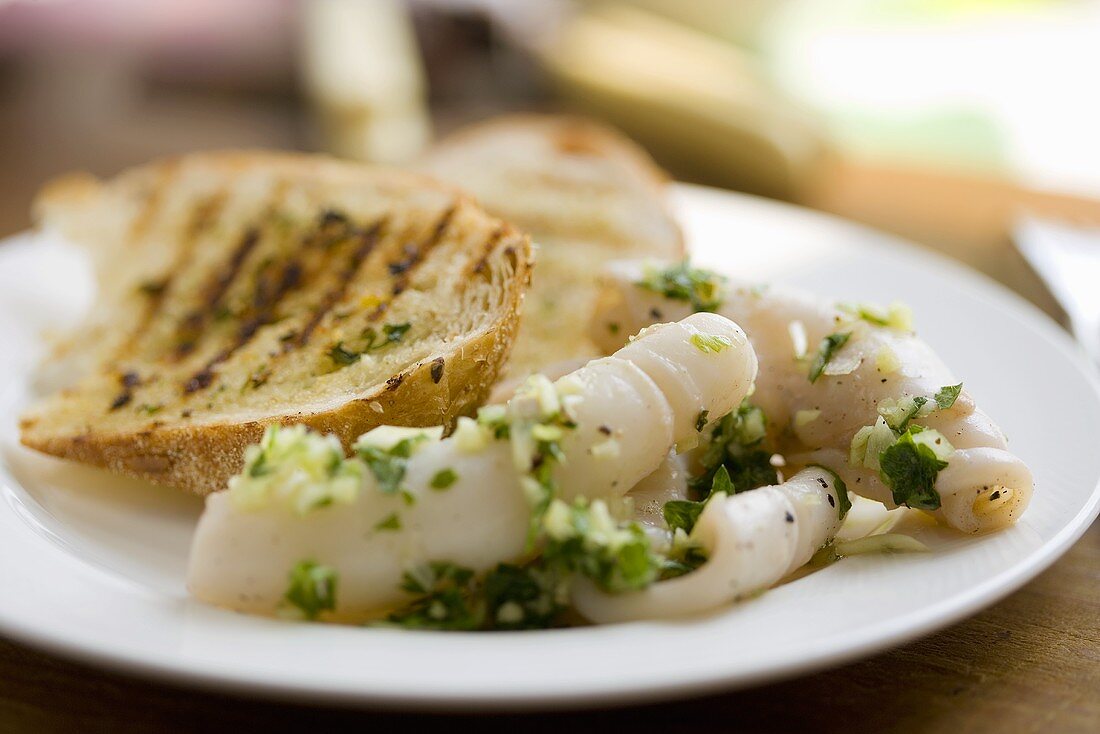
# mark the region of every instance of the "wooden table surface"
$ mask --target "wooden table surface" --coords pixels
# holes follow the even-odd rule
[[[785,731],[1002,732],[1100,732],[1100,526],[1094,526],[1060,561],[1029,585],[967,621],[907,646],[835,670],[762,687],[694,700],[613,710],[479,717],[476,725],[535,731],[608,728]],[[108,172],[166,151],[238,145],[294,147],[303,142],[298,117],[265,100],[157,100],[132,114],[127,107],[109,121],[97,117],[99,127],[74,133],[64,106],[80,96],[46,85],[23,85],[18,78],[7,86],[22,96],[17,104],[0,99],[0,236],[25,227],[29,197],[43,179],[73,165]],[[300,732],[338,727],[408,725],[443,728],[472,723],[465,717],[322,709],[237,698],[176,688],[94,670],[0,639],[0,732],[89,732],[251,730]],[[868,208],[872,192],[890,204],[929,197],[886,196],[878,182],[861,174],[849,176],[850,186],[832,186],[821,207],[910,235],[987,269],[1049,310],[1052,304],[1028,273],[1005,267],[1004,221],[966,221],[963,228],[939,233],[907,229],[904,215]],[[78,76],[67,83],[85,90],[91,82]],[[927,223],[930,217],[914,213],[910,222]]]

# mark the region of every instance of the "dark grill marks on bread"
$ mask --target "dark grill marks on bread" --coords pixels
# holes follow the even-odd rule
[[[218,218],[226,198],[226,192],[219,192],[208,197],[195,207],[185,229],[186,234],[176,255],[173,259],[171,270],[160,278],[142,284],[142,290],[146,297],[142,314],[138,323],[123,344],[121,351],[129,351],[144,334],[159,314],[167,296],[173,285],[175,275],[183,270],[190,262],[196,242]]]
[[[344,267],[340,272],[336,285],[328,289],[295,340],[284,342],[283,351],[289,351],[296,347],[300,348],[306,345],[321,322],[344,297],[350,284],[360,269],[363,263],[378,243],[382,231],[386,224],[384,220],[375,223],[365,230],[357,229],[353,230],[348,239],[355,244],[353,249]],[[344,219],[345,227],[348,220]]]
[[[252,303],[252,311],[240,320],[233,343],[219,352],[205,364],[203,368],[184,384],[184,393],[192,393],[209,386],[213,380],[215,367],[229,359],[234,353],[247,345],[261,327],[271,322],[275,308],[282,298],[302,282],[301,265],[295,261],[289,261],[282,266],[281,274],[273,287],[262,275],[258,276],[258,280]],[[264,265],[261,270],[266,271],[271,265]]]
[[[51,187],[38,205],[45,222],[102,253],[103,298],[97,305],[96,330],[78,333],[82,362],[72,388],[42,401],[21,420],[22,441],[38,450],[205,493],[224,488],[227,478],[239,469],[244,448],[259,439],[267,423],[306,423],[321,432],[336,434],[347,448],[360,434],[380,424],[447,425],[482,401],[508,353],[530,264],[529,243],[509,226],[484,269],[490,278],[471,278],[460,298],[453,287],[482,255],[482,243],[502,226],[460,193],[421,177],[314,157],[235,153],[190,155],[177,162],[158,212],[133,248],[127,238],[164,164],[156,163],[104,183],[77,176]],[[331,348],[339,342],[362,359],[335,366]],[[201,324],[188,353],[177,356],[178,335]],[[523,257],[507,256],[509,246]]]
[[[277,263],[274,255],[261,262],[254,275],[254,286],[246,308],[239,317],[235,334],[230,344],[218,352],[184,384],[184,394],[190,394],[209,387],[215,378],[214,369],[247,345],[261,327],[273,322],[283,299],[293,291],[306,286],[330,269],[332,261],[350,247],[351,251],[337,276],[337,284],[326,291],[297,338],[283,341],[282,352],[306,345],[311,334],[332,308],[343,297],[363,262],[374,248],[385,222],[379,221],[364,229],[351,225],[346,216],[328,210],[320,216],[316,227],[307,232],[289,254],[280,256],[283,262]],[[263,385],[266,380],[249,380],[254,389]]]
[[[499,242],[504,233],[503,227],[498,227],[485,241],[481,247],[481,256],[475,261],[471,274],[481,275],[485,275],[484,271],[489,257]]]
[[[388,265],[388,269],[391,276],[397,276],[391,291],[393,296],[398,296],[407,288],[413,271],[440,242],[455,214],[455,207],[452,206],[444,212],[431,231],[427,239],[416,246],[407,245],[403,248],[404,258]]]
[[[176,357],[181,359],[192,352],[206,325],[223,305],[223,298],[240,272],[244,261],[260,241],[260,231],[254,226],[245,230],[240,237],[225,266],[217,270],[204,290],[201,306],[187,314],[177,328],[176,337]]]

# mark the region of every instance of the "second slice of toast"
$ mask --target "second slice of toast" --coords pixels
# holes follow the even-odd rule
[[[507,115],[456,132],[432,151],[423,165],[426,170],[469,191],[491,212],[505,218],[527,231],[537,244],[537,263],[515,348],[506,371],[514,379],[557,362],[585,360],[602,355],[587,335],[596,299],[596,277],[605,262],[617,259],[647,257],[667,260],[682,258],[684,251],[680,230],[668,207],[664,174],[641,148],[616,131],[583,118],[543,115]]]

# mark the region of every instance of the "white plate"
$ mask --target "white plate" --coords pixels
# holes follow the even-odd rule
[[[935,535],[933,554],[851,558],[706,619],[526,633],[473,634],[413,632],[286,623],[250,618],[199,605],[188,599],[183,584],[186,550],[200,503],[175,493],[34,455],[16,445],[15,420],[40,343],[38,329],[72,318],[87,303],[90,288],[78,257],[57,245],[16,236],[0,250],[0,375],[3,462],[0,472],[0,630],[27,643],[101,665],[168,680],[297,699],[367,704],[478,707],[558,706],[633,701],[746,685],[834,665],[937,630],[1001,598],[1045,569],[1083,533],[1098,510],[1100,403],[1097,378],[1067,337],[1037,310],[982,276],[876,233],[784,205],[692,187],[678,187],[676,197],[697,262],[752,276],[785,279],[833,297],[888,302],[899,298],[915,307],[918,327],[1006,431],[1016,452],[1032,466],[1036,481],[1035,499],[1017,527],[982,538]]]

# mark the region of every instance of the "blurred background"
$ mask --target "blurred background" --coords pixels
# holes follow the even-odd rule
[[[641,142],[674,177],[799,203],[903,234],[980,267],[1053,310],[1052,304],[1008,242],[1021,211],[1085,224],[1100,221],[1100,102],[1094,77],[1100,66],[1100,1],[1080,0],[440,0],[0,0],[0,236],[26,228],[32,193],[49,177],[76,168],[104,175],[160,155],[197,149],[239,146],[331,151],[342,156],[395,164],[413,159],[437,138],[464,124],[512,110],[581,112],[615,125]]]

